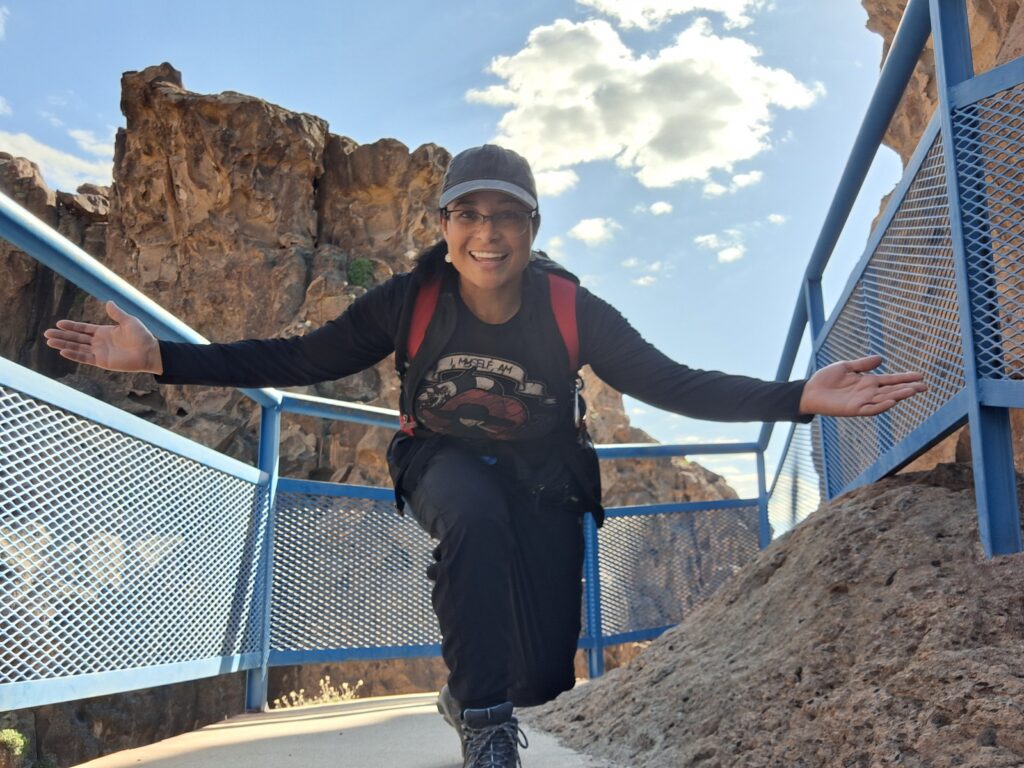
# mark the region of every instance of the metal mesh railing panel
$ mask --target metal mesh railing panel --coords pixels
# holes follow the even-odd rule
[[[768,505],[768,514],[773,538],[789,531],[818,509],[822,500],[827,497],[821,461],[820,441],[816,436],[820,419],[808,424],[799,424],[795,426],[792,438],[775,479]]]
[[[602,627],[605,636],[679,623],[696,606],[711,595],[758,552],[758,512],[756,506],[699,511],[607,518],[599,534]]]
[[[1024,379],[1024,209],[1024,85],[1018,85],[954,112],[953,121],[962,217],[974,329],[976,359],[979,378]]]
[[[276,500],[273,593],[271,625],[271,649],[287,651],[437,644],[440,640],[438,625],[430,604],[431,583],[426,576],[426,567],[433,562],[431,541],[410,516],[398,516],[392,503],[349,497],[320,496],[293,492],[278,492]]]
[[[897,405],[883,416],[871,418],[821,418],[822,439],[828,444],[829,480],[833,493],[848,486],[883,454],[901,441],[965,386],[954,262],[941,140],[938,135],[858,282],[818,352],[818,368],[839,360],[880,353],[885,361],[877,373],[907,370],[924,372],[930,390]]]
[[[258,622],[254,612],[263,492],[253,484],[0,386],[0,638],[0,683],[64,677],[150,666],[259,651]]]

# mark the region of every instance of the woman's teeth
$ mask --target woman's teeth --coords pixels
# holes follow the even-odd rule
[[[471,251],[470,254],[473,258],[479,261],[495,261],[503,259],[506,255],[505,253],[485,252]]]

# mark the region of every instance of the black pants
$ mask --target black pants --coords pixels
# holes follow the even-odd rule
[[[482,457],[448,446],[431,458],[408,497],[412,514],[424,530],[439,541],[428,574],[435,582],[431,597],[442,635],[442,653],[449,670],[449,686],[453,696],[467,708],[484,707],[510,700],[518,707],[543,703],[574,686],[574,656],[580,629],[583,540],[581,514],[563,499],[539,499]]]

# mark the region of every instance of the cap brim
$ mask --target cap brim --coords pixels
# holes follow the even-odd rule
[[[444,208],[453,201],[467,194],[477,191],[497,191],[505,193],[515,198],[526,205],[532,210],[538,208],[537,200],[520,186],[503,180],[481,179],[476,179],[460,183],[442,192],[439,202],[439,207]]]

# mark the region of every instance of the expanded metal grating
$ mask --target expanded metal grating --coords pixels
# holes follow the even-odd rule
[[[758,552],[758,512],[756,507],[739,507],[692,512],[670,513],[607,518],[599,534],[602,626],[605,636],[679,623],[695,607],[712,594]]]
[[[263,495],[255,485],[0,386],[0,650],[0,683],[64,677],[233,655],[259,651],[258,600],[254,600]]]
[[[822,439],[828,444],[828,471],[831,490],[836,493],[849,485],[882,455],[914,430],[965,386],[954,262],[941,139],[937,136],[887,229],[819,351],[817,361],[819,368],[839,360],[881,353],[885,362],[876,372],[923,371],[929,390],[898,404],[886,414],[872,418],[821,418]]]
[[[432,610],[426,568],[433,561],[431,541],[410,516],[399,516],[391,503],[364,499],[278,492],[276,500],[273,592],[271,627],[271,649],[284,651],[425,645],[440,643],[438,624]]]
[[[793,436],[774,483],[768,503],[768,513],[773,539],[789,531],[816,511],[826,496],[819,440],[815,439],[820,418],[809,424],[796,424]]]
[[[1024,86],[1019,85],[954,112],[953,121],[958,177],[962,201],[962,216],[979,378],[1024,379],[1024,206]]]

